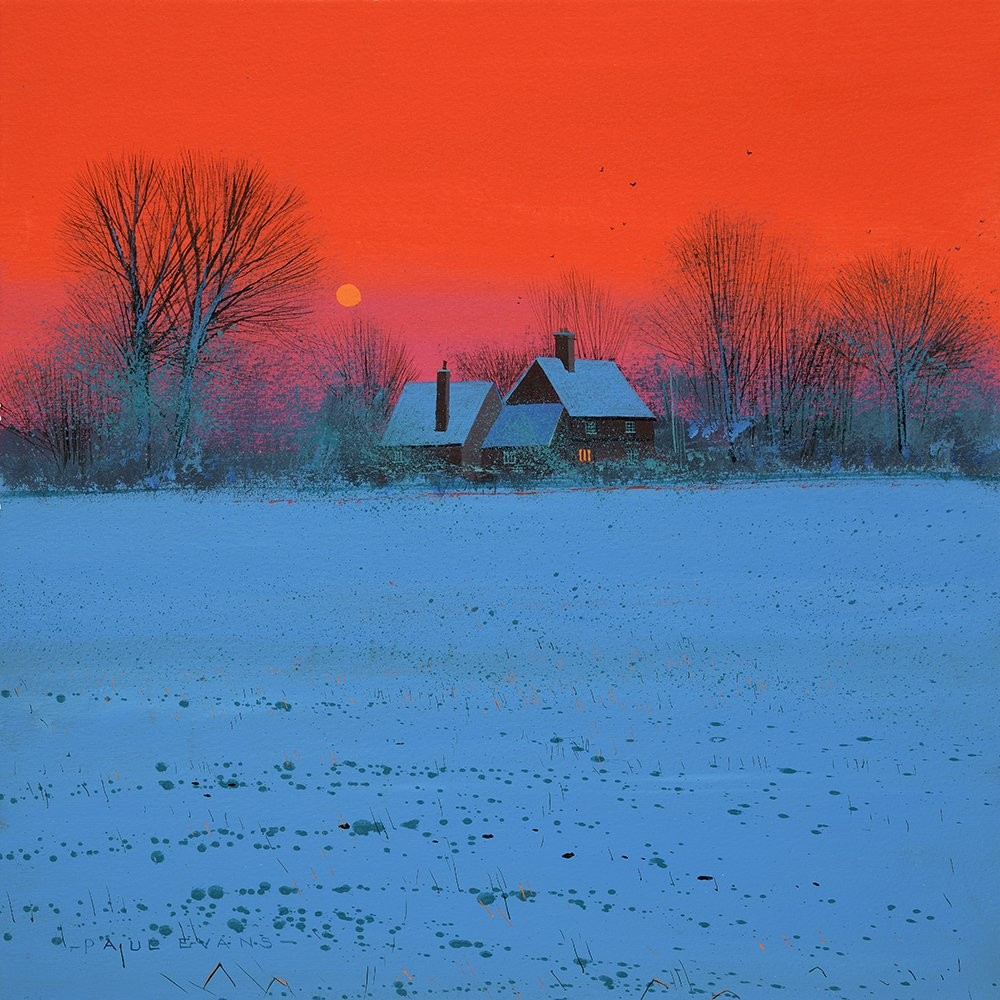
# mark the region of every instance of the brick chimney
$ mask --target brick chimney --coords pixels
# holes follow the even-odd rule
[[[574,345],[575,335],[566,329],[562,329],[554,333],[555,349],[555,357],[561,361],[568,372],[574,372],[575,354]]]
[[[447,361],[443,361],[442,368],[437,373],[436,408],[435,431],[442,432],[447,430],[450,412],[450,373],[447,367]]]

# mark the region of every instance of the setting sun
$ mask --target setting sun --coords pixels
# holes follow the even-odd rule
[[[336,297],[339,304],[345,307],[353,307],[358,305],[361,301],[361,292],[354,284],[346,283],[339,286],[336,292]]]

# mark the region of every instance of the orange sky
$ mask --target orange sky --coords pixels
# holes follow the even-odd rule
[[[421,361],[454,352],[464,336],[513,335],[529,324],[528,308],[518,300],[530,282],[581,267],[624,296],[650,296],[664,267],[664,241],[696,213],[716,205],[747,211],[792,237],[824,269],[857,250],[903,245],[947,251],[967,284],[999,314],[1000,205],[1000,4],[989,2],[609,2],[228,2],[3,2],[0,21],[0,352],[35,332],[57,305],[63,281],[56,228],[66,192],[85,161],[135,149],[166,155],[187,147],[259,158],[275,177],[298,185],[306,195],[330,288],[351,281],[364,293],[363,306],[421,344]]]

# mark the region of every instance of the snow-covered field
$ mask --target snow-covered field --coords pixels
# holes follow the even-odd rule
[[[878,479],[699,488],[462,496],[406,495],[320,499],[223,495],[135,495],[46,499],[0,498],[0,741],[0,996],[33,1000],[261,996],[320,998],[484,996],[511,1000],[678,995],[988,998],[1000,990],[998,793],[998,491],[975,483]]]

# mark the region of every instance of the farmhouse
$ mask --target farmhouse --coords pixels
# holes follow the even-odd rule
[[[521,376],[506,398],[506,409],[530,405],[561,405],[567,414],[564,445],[577,462],[584,463],[605,459],[620,459],[635,461],[653,455],[655,417],[636,393],[613,360],[575,360],[574,334],[565,330],[554,333],[555,357],[537,357]]]
[[[380,443],[391,449],[398,460],[414,467],[429,468],[446,465],[463,466],[476,466],[480,464],[483,441],[502,410],[502,400],[494,383],[482,381],[465,381],[452,384],[446,360],[434,382],[411,382],[406,384],[394,409]]]
[[[613,360],[575,360],[574,334],[564,330],[555,333],[555,357],[535,357],[503,402],[494,383],[482,381],[452,382],[446,361],[434,382],[411,382],[406,385],[391,416],[381,442],[400,461],[414,468],[451,466],[523,473],[542,473],[551,469],[556,459],[582,463],[605,460],[636,461],[653,455],[654,417]]]

